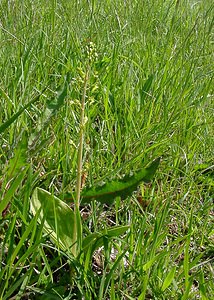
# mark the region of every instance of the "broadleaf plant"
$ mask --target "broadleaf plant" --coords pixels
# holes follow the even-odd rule
[[[125,198],[131,195],[137,188],[142,181],[147,182],[151,180],[155,173],[158,167],[161,158],[158,158],[152,162],[147,168],[142,169],[131,176],[126,176],[121,180],[114,180],[107,183],[102,186],[87,188],[84,189],[81,194],[81,199],[82,197],[81,203],[88,203],[95,199],[99,202],[104,203],[112,204],[115,198],[118,197]]]
[[[43,229],[51,238],[56,245],[58,247],[67,252],[68,255],[78,256],[81,253],[77,253],[74,246],[77,240],[77,233],[75,224],[76,220],[74,212],[66,203],[42,188],[36,188],[32,194],[31,203],[31,211],[34,216],[39,213],[38,222],[43,225]],[[129,226],[116,226],[102,231],[89,234],[83,239],[82,249],[85,254],[91,246],[94,252],[95,250],[102,245],[102,237],[113,238],[125,233],[128,230]]]
[[[31,203],[31,211],[35,216],[39,209],[40,213],[38,220],[38,222],[42,224],[44,222],[43,228],[45,232],[49,235],[56,245],[65,251],[70,249],[72,253],[72,247],[76,241],[76,238],[74,230],[74,212],[66,203],[62,201],[58,198],[47,191],[41,188],[36,188],[32,194]]]
[[[77,173],[76,194],[74,198],[74,211],[66,203],[47,191],[37,187],[32,194],[31,205],[31,211],[34,216],[39,213],[38,222],[43,225],[43,229],[52,239],[56,246],[76,258],[82,258],[82,254],[88,255],[92,256],[94,251],[103,244],[105,240],[117,237],[123,234],[128,230],[129,226],[116,226],[96,232],[90,233],[83,239],[82,226],[82,221],[80,213],[80,203],[89,203],[94,199],[102,203],[112,204],[116,197],[126,198],[132,194],[137,188],[139,184],[143,181],[147,182],[151,180],[157,169],[160,161],[159,158],[155,160],[146,168],[142,169],[131,176],[126,176],[121,180],[114,180],[105,184],[104,186],[99,186],[91,188],[86,188],[81,191],[82,179],[83,150],[85,129],[85,105],[87,89],[90,83],[90,75],[93,70],[93,62],[96,58],[96,49],[94,44],[90,42],[87,48],[86,64],[83,71],[84,75],[83,89],[81,101],[81,108],[79,134],[78,154],[77,165]],[[46,121],[63,105],[67,92],[66,86],[64,90],[55,103],[50,103],[45,113]]]

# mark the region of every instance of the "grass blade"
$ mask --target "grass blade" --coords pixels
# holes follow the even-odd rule
[[[11,185],[9,189],[4,196],[3,200],[0,203],[0,214],[2,213],[7,206],[8,204],[11,200],[14,194],[24,178],[25,174],[26,174],[27,168],[25,168],[14,180]]]
[[[167,289],[172,282],[173,281],[176,270],[176,269],[175,265],[170,271],[166,277],[163,283],[161,290],[164,291]]]
[[[0,134],[4,132],[7,128],[9,128],[11,124],[13,124],[24,111],[33,104],[37,102],[40,98],[41,96],[47,88],[46,86],[42,91],[42,92],[29,102],[25,105],[16,113],[9,119],[0,126]]]

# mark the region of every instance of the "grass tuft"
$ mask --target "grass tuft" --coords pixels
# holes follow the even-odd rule
[[[213,179],[214,151],[213,109],[213,4],[211,0],[202,1],[40,1],[0,1],[0,34],[0,95],[1,99],[0,122],[0,290],[0,299],[207,299],[213,298],[213,255],[214,243],[213,220]],[[30,202],[35,189],[44,190],[63,201],[64,195],[78,191],[77,206],[80,213],[78,220],[81,237],[78,257],[68,255],[67,251],[56,246],[44,227],[38,212],[33,216],[30,211]],[[114,180],[120,182],[125,174],[136,173],[155,158],[162,156],[161,162],[154,179],[149,183],[142,183],[134,193],[124,199],[116,198],[111,207],[93,200],[89,205],[81,206],[80,189],[86,186],[96,187]],[[95,45],[97,54],[96,59],[86,58],[86,45]],[[93,237],[93,246],[86,244]],[[77,169],[79,176],[77,189]]]

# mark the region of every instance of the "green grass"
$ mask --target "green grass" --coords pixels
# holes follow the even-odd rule
[[[0,218],[0,299],[206,299],[212,299],[214,287],[213,278],[214,233],[213,229],[214,159],[213,50],[213,20],[214,6],[212,1],[95,1],[24,1],[1,1],[0,6],[0,95],[1,99],[0,122]],[[65,193],[76,190],[81,103],[86,69],[86,48],[90,40],[95,44],[98,56],[91,64],[91,72],[86,92],[83,156],[83,173],[86,177],[86,185],[93,186],[138,170],[156,158],[162,156],[160,165],[153,181],[149,184],[142,184],[136,193],[126,199],[117,199],[111,207],[104,206],[95,201],[83,210],[89,216],[81,222],[84,237],[93,232],[99,232],[115,225],[129,225],[128,232],[112,240],[105,234],[102,241],[103,247],[78,259],[59,249],[38,221],[39,213],[34,216],[30,213],[30,199],[36,187],[43,188],[61,199]],[[144,203],[139,203],[139,195]]]

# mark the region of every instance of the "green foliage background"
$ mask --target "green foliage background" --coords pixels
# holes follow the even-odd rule
[[[0,261],[0,299],[83,299],[174,299],[211,299],[214,290],[213,281],[213,167],[214,139],[213,120],[213,1],[148,1],[56,1],[4,1],[0,1],[0,95],[1,99],[0,120],[0,204],[2,215],[0,222]],[[36,187],[43,188],[61,198],[68,192],[72,192],[76,182],[77,155],[81,98],[85,68],[85,48],[91,40],[96,46],[98,57],[94,62],[87,92],[84,155],[84,172],[87,186],[93,186],[138,170],[157,157],[162,156],[162,160],[154,181],[148,185],[142,184],[137,194],[122,201],[118,198],[114,205],[107,209],[94,201],[89,208],[89,216],[83,223],[83,234],[102,230],[112,225],[130,225],[128,233],[119,239],[109,241],[107,237],[100,255],[104,261],[99,271],[96,262],[84,261],[74,262],[52,244],[48,236],[42,233],[42,225],[37,224],[38,216],[32,217],[29,210],[31,195]],[[116,260],[111,259],[111,249],[116,249]],[[136,199],[143,198],[143,204]]]

